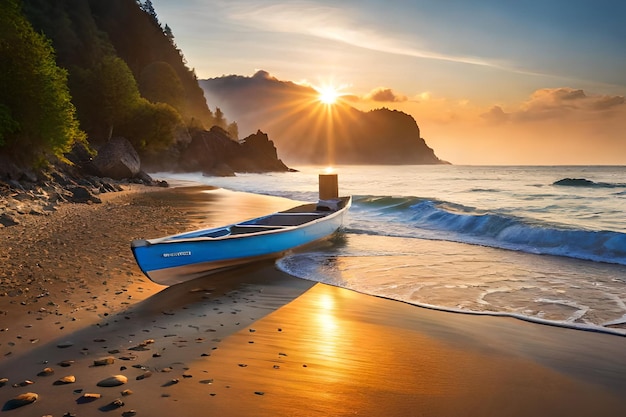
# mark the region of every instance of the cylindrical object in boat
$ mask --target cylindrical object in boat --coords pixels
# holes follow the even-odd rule
[[[338,192],[338,174],[319,174],[319,200],[328,200],[337,199],[339,195]]]

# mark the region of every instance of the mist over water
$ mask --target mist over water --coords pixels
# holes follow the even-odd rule
[[[338,169],[340,194],[354,195],[353,207],[338,238],[311,251],[289,255],[278,262],[278,267],[293,275],[428,307],[481,314],[502,314],[567,326],[626,334],[626,222],[623,217],[626,204],[626,167],[474,167],[452,166],[345,166]],[[229,178],[203,177],[198,174],[161,174],[162,177],[197,181],[233,190],[275,195],[303,201],[317,200],[319,167],[298,167],[298,173],[244,174]]]

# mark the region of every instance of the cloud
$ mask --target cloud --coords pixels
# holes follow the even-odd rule
[[[380,87],[375,89],[374,89],[365,95],[364,99],[373,101],[378,102],[402,102],[407,100],[407,97],[403,95],[395,93],[392,89],[384,87]]]
[[[617,111],[621,110],[626,111],[626,101],[623,96],[611,95],[588,95],[583,90],[566,87],[559,88],[548,88],[535,91],[528,100],[521,104],[518,109],[506,113],[500,106],[495,106],[481,115],[482,119],[492,123],[502,123],[508,121],[532,121],[571,118],[569,117],[580,118],[610,117]]]
[[[389,31],[382,28],[379,30],[370,23],[357,20],[358,12],[345,7],[322,5],[312,1],[272,2],[262,5],[252,1],[239,1],[224,4],[228,17],[238,25],[264,31],[307,35],[379,52],[412,57],[454,62],[496,68],[517,72],[522,72],[518,69],[507,68],[498,62],[483,59],[479,57],[444,53],[421,46],[427,44],[428,40],[415,37],[408,39],[401,35],[389,36]]]
[[[277,80],[276,78],[272,76],[269,72],[261,69],[257,70],[256,71],[252,77],[253,78],[258,79],[273,80]]]
[[[505,113],[500,106],[493,106],[489,111],[479,116],[487,121],[492,123],[497,124],[503,123],[509,120],[509,114]]]

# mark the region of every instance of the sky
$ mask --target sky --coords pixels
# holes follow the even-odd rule
[[[317,86],[332,86],[351,99],[350,104],[362,110],[384,107],[403,111],[413,116],[420,127],[422,136],[439,157],[455,164],[488,165],[626,165],[626,1],[620,0],[343,0],[325,1],[215,0],[151,0],[160,23],[171,27],[175,42],[200,80],[234,74],[249,76],[262,69],[278,79]]]

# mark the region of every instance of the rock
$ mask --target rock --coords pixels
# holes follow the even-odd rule
[[[122,385],[127,383],[128,380],[126,376],[122,375],[115,375],[98,382],[97,385],[101,387],[113,387]]]
[[[92,402],[100,398],[101,398],[101,394],[97,393],[84,393],[83,395],[76,400],[76,402],[80,404],[85,403]]]
[[[103,358],[96,360],[94,360],[94,366],[102,366],[114,364],[115,360],[113,357],[105,357],[107,358]]]
[[[125,405],[123,401],[122,400],[118,398],[108,404],[104,406],[99,408],[100,411],[111,411],[119,408],[124,406]]]
[[[125,405],[123,401],[120,399],[116,399],[110,403],[110,406],[116,408],[117,408],[121,407]]]
[[[590,180],[588,180],[584,178],[565,178],[560,180],[553,182],[553,185],[570,186],[581,186],[581,187],[597,185],[597,184]]]
[[[276,148],[273,141],[270,140],[267,134],[259,130],[256,134],[250,135],[242,140],[242,146],[243,154],[249,159],[246,163],[247,167],[234,167],[238,172],[255,172],[278,171],[282,172],[288,170],[287,166],[278,158]]]
[[[42,371],[38,373],[38,376],[48,376],[54,374],[54,370],[52,368],[48,367],[47,367],[42,370]]]
[[[3,408],[3,411],[10,410],[34,403],[38,398],[38,394],[30,392],[28,392],[19,395],[12,399],[6,402]]]
[[[127,139],[120,137],[113,137],[104,145],[99,149],[96,157],[94,158],[93,163],[100,176],[116,179],[130,179],[136,176],[141,171],[141,164],[139,156],[133,146]]]
[[[180,169],[187,171],[202,171],[205,175],[232,176],[236,172],[270,172],[275,171],[282,172],[289,170],[278,158],[273,142],[268,139],[267,135],[261,132],[249,136],[240,142],[232,140],[226,131],[214,125],[209,131],[201,131],[194,133],[191,143],[183,152],[180,159]]]
[[[71,375],[67,375],[69,376],[65,376],[59,379],[54,383],[57,385],[62,385],[74,383],[76,382],[76,380],[75,376]]]
[[[7,227],[16,225],[20,224],[19,220],[13,216],[7,213],[3,213],[5,214],[0,215],[0,223],[3,227]]]
[[[57,345],[58,348],[67,348],[73,346],[73,342],[69,341],[65,341],[58,344]]]
[[[101,203],[101,199],[92,194],[92,192],[87,188],[83,186],[75,186],[70,189],[71,194],[70,199],[69,197],[70,202],[77,203]]]
[[[22,387],[34,384],[34,382],[30,380],[25,380],[18,383],[14,384],[13,383],[13,387]]]
[[[150,371],[145,371],[144,373],[136,377],[136,380],[142,380],[148,378],[152,376],[152,372]]]

